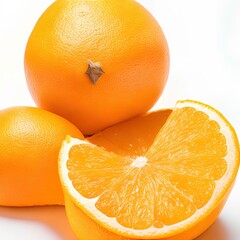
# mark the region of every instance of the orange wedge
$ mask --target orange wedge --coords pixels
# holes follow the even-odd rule
[[[225,203],[237,174],[239,163],[239,145],[235,131],[229,123],[218,111],[202,103],[188,100],[178,102],[172,112],[168,110],[151,113],[128,121],[110,128],[92,137],[85,141],[67,137],[63,144],[59,158],[59,172],[65,195],[65,202],[68,218],[73,229],[79,239],[90,240],[164,239],[170,240],[189,240],[195,238],[210,226],[218,216]]]

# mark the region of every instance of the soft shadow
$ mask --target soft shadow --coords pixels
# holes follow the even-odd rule
[[[0,216],[14,219],[18,219],[35,221],[43,223],[50,227],[50,228],[61,236],[65,239],[70,240],[77,240],[77,239],[71,229],[67,219],[64,206],[43,206],[41,207],[0,207]]]
[[[230,238],[230,236],[228,230],[225,225],[223,221],[219,218],[216,221],[210,228],[197,238],[194,240],[229,240]]]

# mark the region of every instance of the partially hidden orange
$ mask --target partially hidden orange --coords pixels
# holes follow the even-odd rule
[[[26,206],[41,205],[64,204],[63,196],[57,170],[59,149],[63,140],[67,134],[71,134],[76,137],[83,138],[82,134],[73,124],[59,116],[41,109],[30,107],[12,107],[0,111],[0,189],[0,205],[9,206]]]
[[[62,116],[76,125],[84,135],[90,135],[112,125],[148,111],[155,103],[161,95],[167,80],[169,68],[169,53],[167,41],[161,28],[157,22],[147,10],[134,0],[124,0],[118,1],[100,0],[96,1],[88,0],[74,0],[70,1],[60,0],[54,2],[42,15],[37,22],[28,40],[25,53],[25,72],[28,85],[31,95],[38,106]]]
[[[59,158],[59,172],[65,195],[65,205],[69,221],[78,239],[91,240],[120,240],[141,239],[190,240],[195,238],[208,228],[216,219],[221,211],[229,195],[238,171],[239,163],[239,143],[234,129],[221,113],[206,104],[187,100],[178,102],[172,111],[168,110],[154,112],[130,120],[107,129],[91,137],[84,141],[69,137],[64,141]]]

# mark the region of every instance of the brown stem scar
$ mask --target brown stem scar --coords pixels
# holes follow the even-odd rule
[[[94,63],[94,62],[90,60],[86,61],[88,62],[88,68],[86,72],[85,72],[90,78],[94,85],[95,83],[96,85],[97,80],[101,77],[104,72],[102,69],[102,67],[100,63],[98,62]]]

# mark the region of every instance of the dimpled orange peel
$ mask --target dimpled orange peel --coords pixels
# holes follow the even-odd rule
[[[167,80],[169,68],[169,52],[167,42],[161,28],[157,22],[147,10],[134,0],[124,0],[118,1],[100,0],[96,1],[88,0],[58,0],[53,3],[42,15],[37,22],[30,36],[26,47],[25,58],[25,72],[28,86],[35,103],[40,107],[62,116],[76,125],[84,135],[91,135],[105,128],[140,114],[147,112],[155,103],[161,95]]]
[[[63,195],[59,179],[57,168],[59,150],[62,142],[67,134],[71,134],[76,137],[82,139],[83,135],[73,124],[59,116],[41,109],[33,107],[12,107],[0,111],[0,189],[0,205],[9,206],[24,206],[64,204]]]

